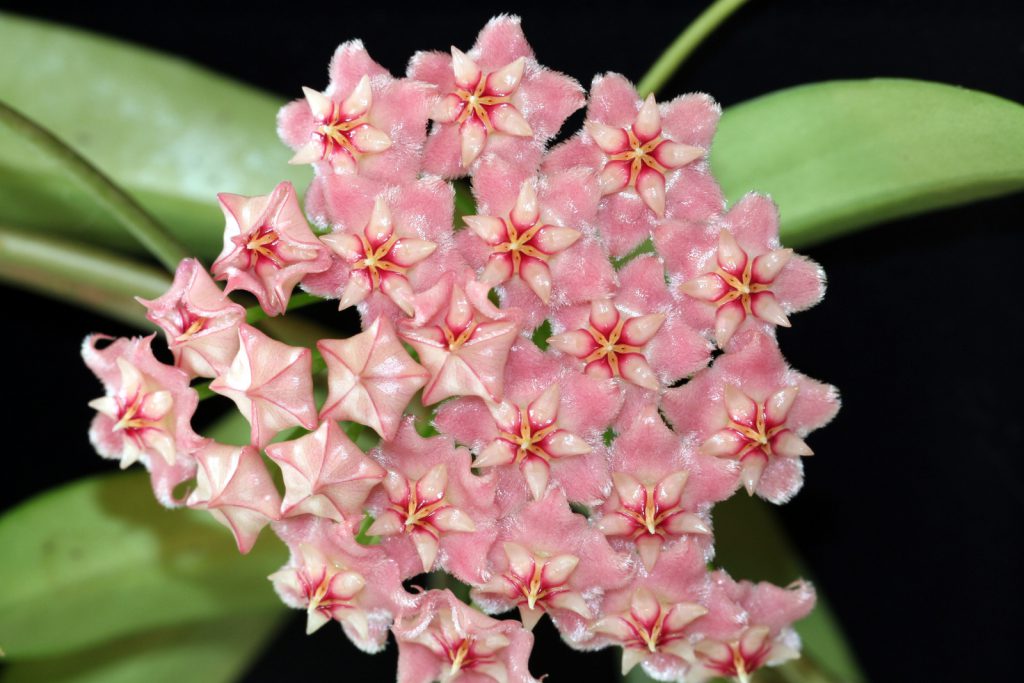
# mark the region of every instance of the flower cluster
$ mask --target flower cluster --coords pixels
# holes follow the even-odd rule
[[[814,590],[802,581],[785,588],[739,581],[707,568],[714,550],[712,507],[742,489],[775,503],[785,502],[802,486],[806,434],[828,422],[839,408],[836,390],[790,369],[778,350],[774,329],[823,297],[824,276],[816,264],[779,246],[777,210],[769,198],[751,193],[728,210],[706,159],[720,110],[708,96],[692,93],[661,104],[615,73],[595,77],[588,94],[575,80],[538,64],[516,18],[504,16],[490,21],[469,51],[416,53],[404,78],[394,78],[355,40],[337,48],[326,91],[310,90],[279,112],[279,135],[316,174],[302,205],[288,182],[262,197],[219,196],[227,222],[222,253],[208,273],[195,259],[181,262],[169,293],[143,304],[165,336],[175,365],[159,363],[146,339],[87,338],[83,358],[107,388],[90,433],[101,455],[147,466],[161,502],[207,510],[230,529],[244,553],[267,524],[292,552],[289,563],[270,578],[286,604],[307,611],[309,632],[335,620],[363,651],[379,651],[391,632],[398,644],[398,681],[527,681],[533,626],[546,614],[572,648],[621,647],[624,672],[639,664],[656,679],[699,682],[723,675],[745,681],[754,670],[797,656],[799,641],[790,624],[813,608]],[[283,344],[251,324],[228,292],[249,291],[269,317],[285,313],[295,286],[360,312],[362,332],[305,348]],[[192,432],[196,379],[233,402],[252,428],[245,446],[223,445]],[[411,591],[402,582],[431,571],[444,571],[471,588],[472,607],[443,590]],[[584,129],[553,148],[548,145],[571,112],[587,106]],[[476,212],[454,220],[463,177],[470,179]],[[377,434],[378,444],[364,451],[352,440],[359,429]],[[280,467],[283,493],[267,466]],[[517,609],[521,620],[493,617]],[[325,399],[313,388],[326,381]]]

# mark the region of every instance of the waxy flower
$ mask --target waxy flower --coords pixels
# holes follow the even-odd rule
[[[216,278],[227,280],[226,292],[242,289],[255,295],[267,315],[278,315],[285,312],[293,287],[308,274],[325,270],[330,263],[327,251],[309,229],[291,183],[282,181],[270,195],[252,197],[223,193],[218,196],[226,221],[223,250],[211,269]]]
[[[605,196],[598,215],[598,223],[613,256],[623,256],[649,236],[664,218],[701,221],[710,218],[724,207],[723,197],[704,160],[721,112],[717,104],[707,95],[687,94],[658,106],[651,95],[642,101],[628,80],[616,73],[595,77],[592,84],[584,131],[553,150],[545,160],[544,172],[553,173],[576,167],[586,167]]]
[[[398,562],[404,577],[444,567],[463,581],[478,582],[483,570],[485,559],[479,548],[491,546],[495,536],[493,525],[495,514],[493,483],[470,472],[470,454],[444,437],[421,438],[416,432],[411,419],[407,419],[401,426],[395,439],[374,450],[372,455],[388,472],[376,497],[371,499],[371,511],[376,518],[366,533],[385,537],[382,547]]]
[[[393,325],[387,318],[379,317],[363,332],[343,340],[322,340],[316,343],[328,369],[328,396],[320,413],[321,420],[349,420],[371,427],[387,441],[394,438],[404,410],[412,397],[429,379],[429,372],[413,360],[397,338]]]
[[[538,163],[545,142],[555,135],[567,117],[585,103],[582,89],[575,80],[538,65],[521,29],[519,17],[502,16],[491,20],[480,33],[473,48],[467,54],[452,46],[451,56],[437,52],[420,52],[413,56],[408,71],[409,77],[434,84],[440,97],[431,114],[435,124],[426,145],[423,163],[426,171],[448,177],[464,176],[483,153],[493,153],[526,166]]]
[[[723,349],[748,320],[757,320],[770,325],[791,326],[787,314],[809,308],[822,299],[825,287],[824,273],[816,263],[780,246],[778,236],[778,211],[771,198],[750,193],[742,199],[724,216],[707,224],[668,221],[655,232],[655,244],[662,255],[673,283],[684,296],[679,308],[686,320],[696,329],[713,329],[717,345]]]
[[[388,296],[402,311],[411,316],[414,312],[413,291],[405,274],[407,270],[432,254],[438,245],[430,241],[409,237],[400,237],[395,231],[390,211],[383,197],[378,197],[368,222],[360,234],[339,232],[330,234],[320,239],[348,264],[351,272],[339,301],[339,310],[362,302],[372,291],[379,290]]]
[[[537,683],[528,671],[528,660],[533,638],[519,623],[511,620],[498,621],[467,606],[446,590],[426,592],[418,612],[400,620],[392,629],[399,646],[398,683],[464,682],[469,683]]]
[[[305,514],[327,518],[337,522],[347,522],[356,528],[362,520],[364,503],[372,488],[385,477],[386,472],[352,443],[334,420],[328,420],[321,423],[317,430],[298,439],[269,445],[266,449],[267,455],[281,467],[285,488],[285,495],[281,505],[281,515],[290,517]]]
[[[639,410],[631,423],[614,441],[609,466],[613,483],[612,493],[597,512],[597,528],[608,537],[617,550],[637,550],[646,569],[653,570],[663,549],[672,547],[679,539],[699,537],[710,552],[710,527],[706,514],[711,504],[728,498],[736,487],[735,467],[726,461],[696,452],[665,425],[654,404],[647,404]]]
[[[647,673],[658,680],[681,680],[688,671],[692,657],[691,624],[709,612],[701,601],[708,591],[708,579],[702,552],[685,541],[665,554],[655,569],[648,574],[639,576],[635,582],[608,594],[601,609],[605,615],[593,625],[599,643],[602,638],[622,646],[622,674],[626,673],[639,663]]]
[[[542,500],[530,503],[506,520],[490,554],[491,579],[472,590],[473,599],[490,613],[499,613],[517,606],[524,626],[531,630],[544,613],[550,614],[565,638],[572,640],[586,630],[587,623],[593,619],[605,591],[620,588],[631,578],[630,566],[625,557],[614,552],[583,516],[572,512],[563,493],[554,489]]]
[[[721,676],[734,677],[742,683],[748,683],[753,672],[765,665],[777,665],[798,656],[799,638],[791,627],[792,622],[805,617],[815,604],[814,589],[807,582],[799,581],[784,589],[768,583],[736,582],[723,571],[712,573],[712,586],[708,601],[712,612],[699,625],[700,638],[693,649],[696,664],[690,679],[701,682]]]
[[[198,466],[195,489],[186,501],[189,506],[208,510],[215,519],[232,531],[240,553],[248,553],[256,541],[260,531],[268,523],[278,518],[281,504],[280,496],[257,450],[250,446],[230,446],[211,442],[198,451],[195,456]]]
[[[613,380],[589,377],[577,371],[574,361],[569,362],[559,354],[543,352],[528,340],[521,338],[512,348],[505,371],[509,380],[503,401],[498,404],[470,396],[446,402],[438,410],[434,423],[439,430],[471,448],[477,455],[474,467],[487,467],[485,472],[492,474],[502,495],[502,505],[512,510],[534,498],[542,497],[550,482],[564,491],[570,500],[592,505],[605,499],[610,486],[607,470],[607,455],[601,438],[622,407],[622,397]],[[524,451],[524,427],[529,430],[529,445]]]
[[[137,298],[147,309],[147,318],[163,330],[177,366],[191,376],[215,377],[225,371],[238,350],[237,326],[245,320],[245,308],[230,301],[196,259],[183,259],[178,266],[171,289],[160,297],[152,301]]]
[[[313,399],[310,350],[277,342],[251,326],[242,324],[238,331],[240,347],[227,372],[214,380],[210,385],[211,390],[232,399],[251,426],[251,443],[262,449],[281,431],[290,427],[302,427],[312,431],[317,425],[317,414]]]
[[[790,499],[802,485],[803,469],[799,457],[812,454],[803,440],[807,433],[829,422],[839,408],[838,393],[834,387],[813,380],[789,368],[772,339],[765,334],[752,329],[733,342],[740,350],[719,356],[712,367],[700,373],[684,386],[667,391],[661,407],[678,432],[694,437],[706,454],[740,462],[740,480],[751,495],[755,493],[773,502],[780,503]]]
[[[86,337],[82,347],[83,360],[104,385],[105,395],[88,403],[97,411],[89,432],[91,443],[102,456],[119,460],[122,469],[140,460],[150,472],[154,491],[161,502],[168,507],[181,504],[172,492],[176,485],[191,478],[196,469],[192,455],[205,441],[192,430],[190,422],[198,404],[198,394],[188,386],[188,376],[179,369],[162,364],[152,355],[151,344],[154,336],[114,340],[104,348],[98,348],[99,342],[112,339],[101,335]]]
[[[394,79],[389,72],[371,58],[359,39],[342,43],[334,53],[329,69],[330,83],[323,93],[303,87],[305,97],[283,107],[278,116],[278,132],[283,141],[297,151],[290,163],[312,163],[317,171],[314,187],[332,173],[355,173],[383,181],[411,180],[417,174],[425,134],[431,92],[427,85],[406,79]]]
[[[517,336],[518,326],[515,321],[507,319],[487,319],[476,302],[472,302],[462,287],[456,284],[452,286],[447,311],[436,316],[433,324],[418,326],[403,320],[399,328],[399,336],[415,349],[423,366],[430,372],[430,379],[423,392],[423,404],[430,405],[452,396],[473,395],[492,400],[500,400],[502,396],[505,363],[510,349]]]
[[[390,626],[398,615],[411,612],[422,600],[403,589],[397,565],[378,547],[360,545],[347,525],[333,523],[328,519],[304,515],[274,523],[274,530],[290,549],[292,555],[287,565],[269,577],[278,593],[287,605],[307,611],[307,632],[313,632],[332,619],[338,621],[353,644],[364,652],[377,653],[385,647]]]

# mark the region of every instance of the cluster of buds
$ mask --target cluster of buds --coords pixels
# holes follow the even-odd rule
[[[355,41],[340,45],[330,65],[330,85],[282,108],[279,135],[316,174],[301,207],[293,186],[284,182],[264,197],[219,196],[227,221],[223,251],[209,273],[195,260],[182,261],[169,293],[143,304],[166,335],[174,366],[156,360],[150,338],[87,338],[83,357],[105,386],[90,435],[101,455],[148,467],[156,495],[166,505],[205,509],[230,529],[244,554],[267,524],[291,551],[290,562],[270,578],[284,603],[307,612],[309,632],[337,620],[353,643],[369,653],[384,648],[390,632],[398,646],[398,681],[535,681],[528,668],[533,626],[546,615],[573,648],[621,647],[624,672],[639,664],[655,679],[700,682],[724,675],[745,682],[756,669],[795,657],[800,644],[791,624],[813,608],[814,589],[800,580],[785,588],[734,580],[722,570],[708,570],[714,547],[712,507],[740,490],[782,504],[801,488],[807,433],[829,421],[839,407],[836,390],[790,369],[778,350],[774,328],[822,298],[825,277],[816,263],[779,246],[777,209],[767,196],[747,195],[728,210],[706,157],[721,109],[705,94],[688,94],[661,105],[615,73],[598,76],[587,93],[575,80],[538,64],[516,18],[504,16],[488,22],[470,51],[416,53],[404,78],[394,78]],[[295,287],[358,309],[363,331],[306,348],[282,344],[247,322],[245,310],[226,296],[237,289],[252,293],[267,316],[284,314]],[[196,434],[189,424],[205,377],[212,391],[231,399],[252,427],[247,446],[224,445]],[[470,588],[471,606],[446,590],[416,590],[407,582],[418,574],[444,571]],[[455,220],[455,185],[470,180],[477,213]],[[584,128],[562,143],[548,145],[568,116],[587,105]],[[372,430],[380,439],[363,450],[352,439],[355,430]],[[521,619],[493,619],[515,609]]]

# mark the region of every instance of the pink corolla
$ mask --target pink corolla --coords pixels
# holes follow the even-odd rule
[[[657,229],[655,243],[665,262],[673,284],[684,296],[680,304],[681,314],[697,329],[712,330],[718,346],[724,349],[736,333],[754,322],[789,327],[788,314],[807,309],[822,299],[825,289],[825,276],[819,265],[780,246],[778,233],[779,219],[777,207],[771,199],[762,195],[748,194],[720,218],[709,223],[667,222]]]
[[[558,325],[566,331],[552,337],[548,342],[555,348],[584,362],[584,372],[595,377],[619,377],[645,390],[654,391],[703,367],[709,358],[710,349],[706,341],[679,318],[675,310],[675,301],[665,285],[663,266],[655,256],[643,256],[633,260],[619,273],[620,285],[615,299],[594,299],[587,310],[582,307],[570,308],[556,318]]]
[[[327,250],[312,233],[299,206],[294,187],[288,182],[281,182],[270,195],[252,197],[223,193],[218,196],[226,221],[222,251],[211,270],[218,279],[227,280],[226,293],[239,289],[252,292],[267,315],[278,315],[285,312],[294,286],[308,274],[325,270],[330,262]]]
[[[688,679],[700,683],[718,677],[734,677],[741,683],[748,683],[753,672],[765,665],[774,666],[797,657],[800,644],[799,638],[792,628],[793,622],[806,616],[815,605],[814,589],[806,582],[798,581],[785,588],[766,583],[736,582],[723,571],[712,573],[712,585],[708,600],[711,612],[697,627],[698,639],[694,647],[695,666]]]
[[[163,330],[177,366],[191,376],[215,377],[225,371],[238,350],[237,326],[245,320],[245,309],[234,303],[225,295],[198,261],[190,258],[182,260],[176,271],[172,287],[167,293],[152,301],[136,299],[147,308],[147,318]]]
[[[563,493],[553,489],[541,500],[530,503],[504,520],[497,541],[490,550],[490,580],[473,588],[472,598],[489,613],[500,613],[514,607],[518,608],[524,627],[531,630],[544,613],[548,613],[565,637],[570,640],[582,638],[588,624],[596,615],[605,591],[622,587],[631,577],[631,568],[625,557],[616,553],[582,515],[572,512]]]
[[[311,370],[312,359],[310,349],[290,346],[274,340],[253,327],[243,324],[238,329],[240,347],[227,372],[214,379],[210,386],[211,390],[233,400],[242,414],[251,425],[251,443],[262,449],[282,430],[292,427],[302,427],[310,431],[317,426],[317,412],[314,403]]]
[[[702,601],[706,599],[709,581],[702,552],[690,542],[684,542],[667,552],[655,568],[624,587],[608,593],[601,608],[604,616],[593,625],[597,643],[610,642],[622,647],[622,674],[641,663],[646,673],[657,680],[683,680],[689,671],[692,658],[691,634],[696,624],[709,611]]]
[[[267,446],[266,453],[282,470],[285,492],[280,511],[282,516],[292,517],[307,514],[347,523],[356,528],[362,520],[364,504],[370,492],[385,476],[386,472],[365,454],[348,438],[334,420],[323,421],[315,431],[297,439]]]
[[[326,420],[350,420],[374,429],[385,440],[393,439],[404,411],[414,394],[425,385],[429,378],[429,372],[413,360],[398,339],[393,325],[387,318],[379,317],[363,332],[343,340],[319,340],[317,347],[325,361],[328,373],[328,395],[319,417]]]
[[[705,454],[739,462],[739,478],[751,496],[755,493],[772,502],[781,503],[792,497],[803,484],[802,457],[813,453],[803,439],[809,432],[829,422],[839,409],[839,397],[835,387],[818,382],[790,368],[771,337],[755,329],[734,341],[739,350],[720,356],[710,368],[698,374],[685,385],[665,392],[662,408],[677,431],[696,440]]]
[[[477,611],[459,600],[448,590],[425,593],[418,611],[401,619],[392,629],[399,647],[397,683],[429,683],[436,681],[447,683],[537,683],[528,671],[528,661],[534,638],[518,622],[510,620],[496,620]]]
[[[424,388],[422,400],[425,405],[431,405],[452,396],[473,395],[492,400],[500,400],[503,392],[505,364],[511,347],[518,335],[519,325],[514,319],[490,317],[501,313],[497,309],[489,310],[479,296],[472,300],[460,284],[454,284],[451,288],[447,309],[438,312],[429,323],[421,326],[414,321],[401,321],[398,335],[418,353],[420,363],[430,372],[430,379]]]
[[[291,550],[290,560],[283,568],[269,577],[278,593],[287,605],[307,611],[307,633],[312,633],[331,620],[338,621],[352,643],[365,652],[376,653],[385,647],[389,628],[399,615],[414,610],[421,600],[403,589],[397,567],[380,548],[358,544],[347,526],[334,523],[327,519],[304,515],[275,523],[273,529]]]
[[[181,503],[173,494],[174,487],[192,477],[196,467],[192,454],[206,442],[192,430],[191,420],[198,403],[198,395],[189,385],[189,378],[182,370],[160,363],[153,355],[151,345],[154,336],[115,339],[101,335],[91,335],[83,342],[82,355],[86,364],[104,385],[105,395],[88,403],[97,412],[89,432],[90,440],[100,455],[120,461],[121,468],[125,468],[136,462],[142,462],[150,472],[154,491],[164,505],[173,506]],[[109,344],[100,349],[99,343],[110,340]]]
[[[683,95],[659,106],[651,95],[642,101],[632,85],[622,76],[612,73],[594,78],[584,130],[552,151],[546,159],[544,169],[549,173],[576,167],[588,168],[604,196],[599,216],[599,224],[614,256],[622,256],[647,238],[663,218],[706,220],[723,208],[722,194],[707,165],[705,158],[721,112],[719,106],[708,96],[701,94]]]
[[[497,509],[494,503],[495,488],[493,482],[472,474],[470,453],[465,449],[455,447],[451,440],[442,436],[423,438],[418,435],[410,418],[402,423],[394,440],[373,451],[372,456],[388,471],[380,490],[371,500],[370,508],[376,519],[368,530],[368,534],[385,537],[382,547],[398,562],[404,578],[442,567],[464,581],[477,583],[483,571],[485,559],[479,548],[489,547],[495,536],[494,521]]]
[[[417,295],[435,285],[448,273],[462,271],[465,263],[456,249],[452,233],[453,211],[453,190],[450,184],[435,177],[424,177],[416,181],[388,187],[364,178],[333,176],[324,180],[322,197],[309,196],[310,209],[321,215],[323,222],[332,226],[332,231],[321,238],[331,252],[332,262],[328,270],[307,276],[302,283],[303,288],[319,296],[340,298],[339,308],[357,305],[364,320],[371,321],[381,314],[394,320],[415,315]]]
[[[186,501],[189,507],[208,510],[216,520],[231,530],[241,553],[248,553],[255,543],[261,529],[279,516],[281,500],[270,474],[256,449],[250,446],[232,446],[211,442],[198,451],[195,456],[198,466],[195,489]]]
[[[575,80],[538,64],[520,26],[519,17],[501,16],[491,20],[480,33],[473,47],[467,54],[452,46],[451,56],[438,52],[419,52],[413,56],[408,71],[409,77],[434,84],[440,97],[430,116],[435,122],[424,151],[424,170],[446,177],[463,176],[472,170],[474,162],[484,154],[495,154],[525,166],[537,165],[545,142],[555,135],[567,117],[585,104],[583,90]]]
[[[711,528],[707,515],[712,504],[728,498],[736,488],[736,468],[729,462],[698,452],[667,427],[652,403],[640,410],[633,422],[613,443],[610,464],[613,492],[598,512],[597,528],[609,538],[617,549],[636,550],[648,572],[654,568],[663,549],[671,547],[682,538],[699,537],[709,552]]]
[[[413,179],[418,171],[431,97],[430,86],[407,79],[396,79],[369,56],[360,40],[352,40],[340,45],[335,52],[329,68],[330,83],[324,92],[303,88],[305,97],[283,107],[278,116],[278,131],[283,141],[297,151],[291,163],[313,163],[319,177],[313,183],[321,182],[320,178],[335,173],[355,173],[390,182]]]
[[[610,487],[607,471],[607,454],[603,446],[602,434],[621,409],[622,397],[612,380],[589,377],[580,373],[556,353],[544,353],[528,340],[522,339],[512,348],[506,370],[509,380],[504,399],[498,403],[469,397],[443,403],[434,421],[438,429],[470,447],[477,456],[473,466],[495,473],[503,504],[511,509],[529,499],[542,498],[550,482],[563,490],[570,500],[591,504],[604,500]]]

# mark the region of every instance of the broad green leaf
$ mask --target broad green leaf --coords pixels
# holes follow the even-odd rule
[[[51,130],[113,178],[198,255],[209,259],[219,250],[223,220],[217,207],[216,193],[265,194],[282,180],[291,180],[300,191],[309,183],[309,169],[286,164],[291,152],[276,138],[275,113],[285,101],[170,56],[93,34],[0,13],[0,45],[4,46],[5,68],[0,71],[0,99]],[[0,131],[0,222],[106,244],[116,243],[137,252],[142,250],[118,225],[54,167],[7,131]]]
[[[937,83],[895,79],[873,79],[817,83],[775,92],[725,110],[710,156],[713,168],[730,202],[751,190],[770,194],[780,206],[784,242],[797,246],[825,240],[850,231],[903,216],[1020,191],[1024,186],[1024,106],[989,94]]]
[[[261,614],[251,617],[185,624],[129,636],[92,648],[60,656],[14,661],[0,676],[0,683],[129,683],[182,683],[231,683],[239,678],[282,621],[282,615]]]
[[[228,617],[245,618],[277,614],[283,607],[265,577],[286,562],[286,550],[275,539],[263,537],[247,557],[239,555],[229,532],[205,512],[163,509],[154,501],[146,474],[140,470],[88,478],[40,495],[6,513],[0,521],[0,645],[11,660],[65,653],[153,629]]]

